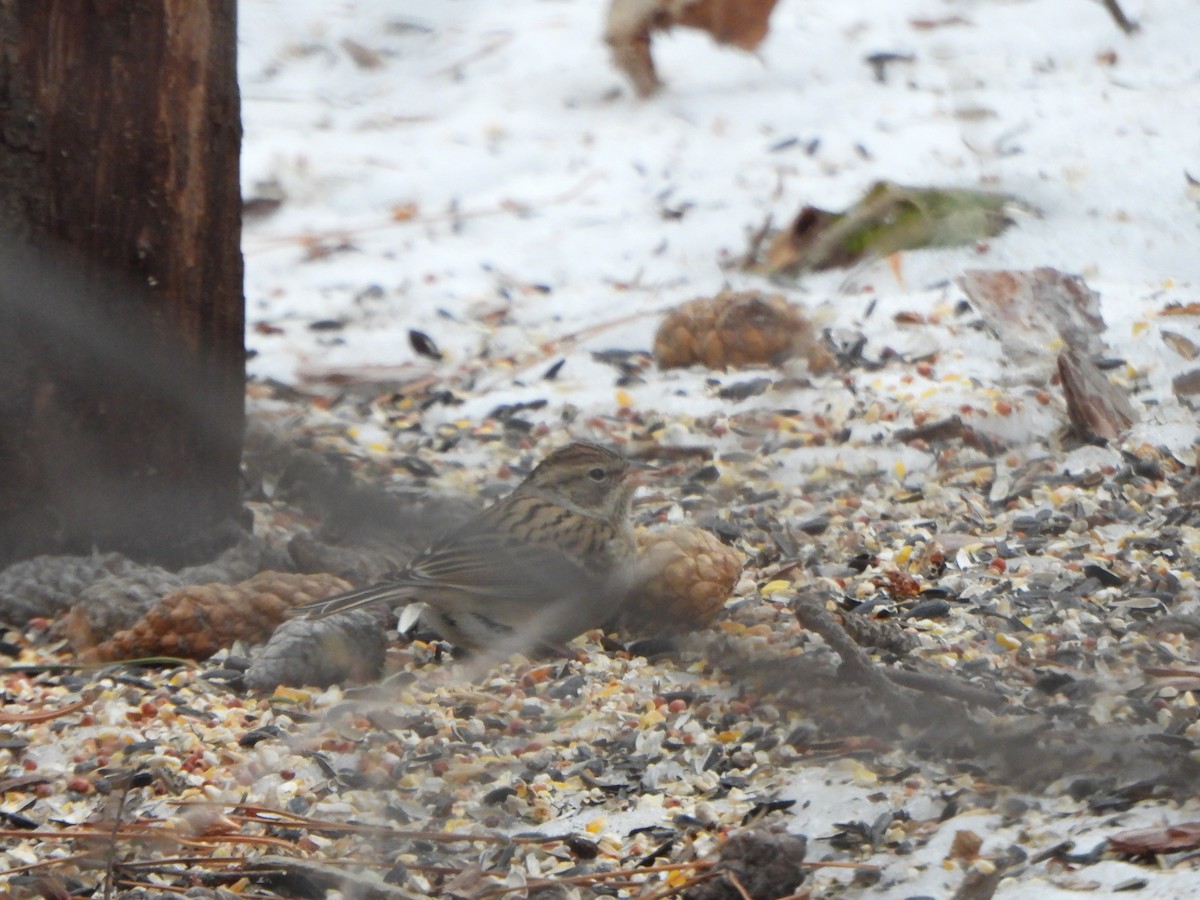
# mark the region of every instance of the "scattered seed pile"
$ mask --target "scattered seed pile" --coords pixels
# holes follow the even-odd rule
[[[759,402],[703,419],[628,410],[584,423],[526,421],[518,409],[416,435],[410,397],[397,413],[394,394],[370,404],[395,434],[397,471],[354,450],[358,403],[310,414],[309,444],[353,454],[342,477],[301,479],[321,490],[299,489],[294,466],[252,449],[247,469],[263,473],[255,527],[272,560],[351,560],[369,577],[380,564],[370,527],[346,541],[346,493],[390,530],[398,508],[427,509],[431,489],[494,498],[567,434],[611,441],[670,472],[661,493],[639,500],[634,515],[642,527],[689,524],[705,530],[660,550],[695,567],[733,547],[748,565],[717,618],[705,602],[675,616],[695,616],[693,632],[671,640],[657,627],[581,637],[571,659],[454,660],[432,633],[393,639],[381,682],[359,687],[277,687],[253,673],[270,652],[241,642],[200,664],[81,666],[56,637],[55,617],[34,618],[4,634],[6,706],[0,716],[8,884],[171,893],[251,885],[265,896],[340,888],[357,896],[487,896],[551,886],[565,895],[737,897],[734,835],[770,844],[780,828],[808,835],[802,887],[816,897],[931,878],[945,890],[977,883],[1079,883],[1073,869],[1122,855],[1188,854],[1188,795],[1196,777],[1197,602],[1195,584],[1197,478],[1193,463],[1154,446],[1076,447],[1061,430],[1030,446],[1003,447],[931,406],[921,415],[890,415],[883,395],[865,388],[846,413],[800,411],[814,386],[765,369]],[[929,465],[854,473],[814,463],[810,453],[861,441],[858,422],[873,421],[897,458],[916,449]],[[308,640],[298,671],[318,674],[322,660],[382,653],[386,622],[366,618],[359,639]],[[1120,811],[1150,814],[1181,827],[1122,838]],[[792,870],[752,896],[784,896],[802,888]],[[905,860],[944,839],[947,866]],[[110,559],[96,559],[94,580],[130,574]],[[733,375],[692,390],[719,391],[745,377]]]

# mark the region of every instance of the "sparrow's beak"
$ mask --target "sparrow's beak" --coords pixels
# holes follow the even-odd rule
[[[631,461],[621,477],[621,481],[625,484],[637,487],[653,483],[663,477],[665,473],[662,469],[645,463]]]

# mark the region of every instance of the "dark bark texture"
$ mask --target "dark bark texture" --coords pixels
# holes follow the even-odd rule
[[[35,554],[114,550],[168,565],[196,561],[227,542],[239,512],[238,473],[244,406],[244,348],[238,163],[241,133],[236,67],[236,0],[0,0],[0,565]]]

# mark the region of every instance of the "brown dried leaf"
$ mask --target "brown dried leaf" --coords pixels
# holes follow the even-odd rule
[[[768,20],[777,0],[612,0],[604,37],[611,49],[614,65],[628,77],[639,95],[645,97],[654,93],[663,85],[656,72],[651,52],[653,33],[679,26],[696,28],[708,32],[717,43],[732,45],[751,52],[759,45],[768,32]]]

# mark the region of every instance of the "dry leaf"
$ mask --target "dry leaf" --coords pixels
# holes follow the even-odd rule
[[[865,258],[882,258],[903,250],[969,244],[998,235],[1013,223],[1007,213],[1014,200],[1006,195],[967,189],[910,187],[888,182],[878,182],[852,207],[841,213],[805,206],[789,226],[772,240],[760,268],[770,274],[783,273],[790,275],[852,265]]]
[[[639,95],[645,97],[654,93],[663,85],[656,72],[651,52],[652,34],[678,26],[696,28],[708,32],[717,43],[731,45],[752,52],[768,33],[768,20],[777,0],[613,0],[610,6],[604,38],[611,48],[614,65],[630,79]]]

